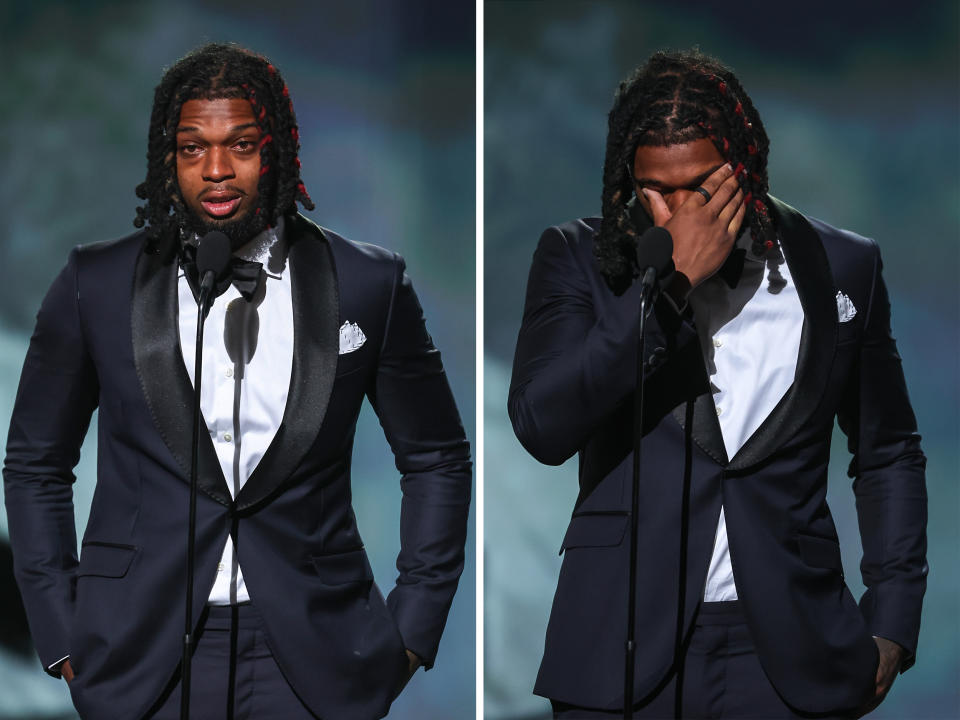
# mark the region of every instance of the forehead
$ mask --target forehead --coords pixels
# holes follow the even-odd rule
[[[178,131],[185,131],[191,129],[202,132],[207,131],[228,131],[244,125],[256,124],[252,107],[248,100],[240,98],[221,98],[212,100],[204,99],[191,99],[182,104],[178,126]]]
[[[706,138],[700,138],[689,142],[660,147],[656,146],[641,146],[636,149],[633,168],[635,179],[655,181],[665,186],[676,187],[684,187],[706,172],[723,164],[724,160],[712,142]]]

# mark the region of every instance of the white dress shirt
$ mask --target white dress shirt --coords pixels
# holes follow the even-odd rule
[[[246,301],[232,284],[214,303],[206,320],[203,342],[201,410],[229,489],[234,498],[254,471],[279,428],[286,404],[292,368],[293,348],[293,317],[290,280],[287,263],[287,248],[281,220],[276,229],[268,229],[237,250],[234,255],[263,263],[267,278],[251,301]],[[248,601],[249,597],[235,553],[233,539],[228,536],[208,602],[213,605],[225,605]],[[193,383],[197,304],[183,272],[178,276],[179,332],[184,364]]]
[[[780,401],[794,381],[804,315],[790,272],[778,248],[772,250],[768,259],[752,254],[750,232],[743,232],[736,245],[747,250],[742,276],[736,288],[730,289],[723,279],[715,275],[693,290],[689,297],[710,379],[713,398],[728,459],[732,459]],[[704,591],[704,601],[727,601],[738,599],[729,552],[724,512],[721,506],[714,547]]]

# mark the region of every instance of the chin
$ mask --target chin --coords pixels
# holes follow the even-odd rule
[[[220,231],[227,235],[234,249],[239,248],[266,228],[266,223],[263,212],[258,214],[252,209],[239,216],[218,220],[200,216],[192,209],[188,209],[185,225],[186,230],[194,232],[201,236],[213,231]]]

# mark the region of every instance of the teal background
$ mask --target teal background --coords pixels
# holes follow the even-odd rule
[[[485,7],[484,169],[485,223],[485,714],[492,720],[547,718],[548,703],[531,695],[560,562],[557,552],[577,493],[576,460],[558,469],[539,465],[517,443],[506,415],[507,388],[529,264],[540,233],[547,226],[599,212],[607,116],[617,84],[656,49],[700,47],[734,68],[761,114],[771,141],[771,192],[809,215],[878,239],[893,306],[893,326],[929,463],[929,581],[916,666],[897,680],[887,700],[871,718],[960,718],[960,648],[958,577],[958,484],[960,301],[958,296],[960,188],[958,180],[958,5],[954,2],[895,3],[595,2],[486,2]],[[833,443],[829,499],[840,534],[847,580],[856,598],[864,591],[858,570],[860,552],[845,439],[838,431]]]
[[[473,2],[360,0],[348,2],[241,1],[53,2],[0,2],[0,152],[4,169],[0,182],[0,413],[6,424],[37,307],[72,246],[133,233],[134,187],[144,179],[147,131],[154,90],[166,66],[203,41],[234,41],[266,55],[279,67],[291,90],[301,129],[303,178],[318,208],[306,216],[352,239],[382,245],[403,254],[452,385],[469,438],[475,438],[475,7]],[[417,673],[393,708],[390,718],[473,718],[475,687],[475,558],[472,514],[466,566],[433,670]],[[394,563],[399,544],[399,477],[375,415],[366,404],[360,420],[353,466],[354,496],[358,522],[379,584],[386,594],[396,578]],[[65,684],[43,675],[15,610],[16,594],[9,568],[5,513],[0,517],[0,718],[73,717]],[[95,479],[95,430],[90,429],[75,487],[78,528],[82,533]]]

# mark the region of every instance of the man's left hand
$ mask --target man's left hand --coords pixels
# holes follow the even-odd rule
[[[872,712],[884,699],[891,688],[896,676],[900,670],[905,653],[905,649],[895,642],[881,637],[874,637],[879,653],[879,661],[875,681],[875,695],[862,710],[862,716]]]
[[[414,653],[407,648],[406,653],[409,661],[407,682],[422,664],[421,659]]]
[[[410,650],[406,648],[406,652],[408,660],[408,672],[402,679],[401,683],[396,689],[394,697],[398,696],[403,690],[416,671],[422,664],[422,660],[414,653]]]

